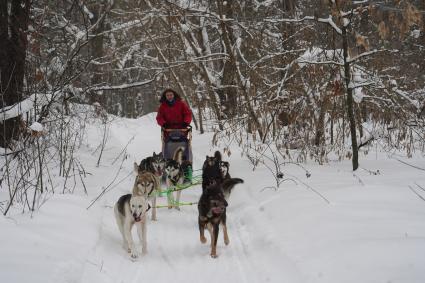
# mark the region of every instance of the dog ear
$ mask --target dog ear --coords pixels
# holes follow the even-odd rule
[[[134,171],[136,174],[136,176],[139,172],[139,167],[137,163],[135,161],[134,163]]]
[[[214,153],[214,157],[217,161],[221,161],[222,159],[222,157],[220,151],[217,151]]]

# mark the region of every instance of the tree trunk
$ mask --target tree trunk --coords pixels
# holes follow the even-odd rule
[[[353,89],[350,85],[350,80],[351,76],[350,69],[350,62],[348,62],[348,44],[347,31],[345,25],[342,28],[343,51],[344,63],[344,71],[347,97],[346,102],[346,108],[348,120],[349,120],[351,137],[353,157],[352,158],[353,172],[359,167],[358,160],[358,150],[356,134],[356,125],[354,111],[353,102]]]
[[[230,118],[234,116],[234,112],[236,109],[235,105],[237,105],[237,89],[235,88],[236,82],[235,76],[236,74],[236,62],[233,51],[234,39],[232,28],[223,20],[219,22],[220,24],[223,40],[227,52],[229,56],[229,60],[226,60],[224,63],[222,80],[221,81],[221,89],[217,91],[219,96],[223,112],[227,117],[225,118]],[[217,0],[219,15],[221,19],[227,18],[225,19],[233,18],[232,5],[230,0],[226,2],[222,0]]]
[[[28,26],[30,6],[31,0],[2,0],[0,3],[0,93],[1,95],[0,108],[13,105],[23,100],[23,89],[25,69],[25,64],[27,44],[27,35],[26,33]],[[0,121],[0,146],[5,147],[9,147],[12,139],[18,137],[19,131],[20,117],[16,117],[4,121]]]
[[[200,133],[203,134],[204,132],[203,124],[202,113],[203,109],[202,108],[201,101],[197,94],[195,94],[195,99],[197,104],[198,110],[199,128]]]
[[[317,154],[321,156],[323,155],[322,149],[324,148],[325,144],[325,135],[324,137],[325,131],[325,122],[326,106],[327,106],[325,101],[321,102],[323,103],[319,103],[320,111],[318,119],[316,122],[316,130],[315,134],[314,145],[316,146]]]
[[[99,22],[94,29],[92,36],[95,37],[91,39],[90,50],[91,60],[97,61],[104,56],[104,35],[98,35],[105,31],[105,18],[107,17],[102,14],[106,12],[107,6],[103,0],[101,3],[95,3],[89,6],[93,15],[90,19],[90,24],[95,25],[99,20]],[[91,85],[100,85],[103,81],[103,68],[101,64],[92,64],[92,69]],[[89,95],[89,103],[99,102],[104,108],[106,105],[105,94],[101,95],[96,91],[92,91]]]

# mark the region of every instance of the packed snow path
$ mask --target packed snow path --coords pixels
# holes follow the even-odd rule
[[[114,217],[112,207],[120,195],[130,193],[134,180],[134,173],[130,178],[102,198],[97,205],[101,207],[101,219],[99,219],[99,237],[95,247],[88,255],[81,282],[155,282],[206,282],[210,281],[225,282],[277,282],[282,279],[275,276],[283,276],[291,282],[302,282],[301,275],[294,264],[279,247],[273,244],[274,232],[271,228],[265,239],[254,239],[250,230],[257,225],[246,221],[241,214],[249,212],[262,214],[258,205],[244,205],[242,201],[228,207],[228,221],[230,244],[225,247],[222,233],[219,234],[218,249],[219,259],[210,258],[209,233],[206,233],[208,240],[207,244],[200,244],[197,220],[197,205],[182,206],[180,211],[161,207],[157,211],[158,221],[148,221],[148,255],[139,257],[135,262],[131,261],[129,255],[122,247],[122,241]],[[119,152],[135,134],[134,139],[128,147],[129,161],[138,161],[161,149],[159,128],[154,124],[153,116],[148,116],[138,123],[120,125],[111,128],[111,136],[121,138],[114,151],[109,145],[111,151]],[[194,165],[196,170],[201,167],[206,155],[213,155],[214,150],[208,146],[210,137],[200,140],[196,136],[193,143]],[[198,202],[202,190],[200,185],[182,191],[182,202]],[[250,184],[242,184],[234,189],[248,198],[254,197],[244,191]],[[244,178],[239,167],[235,164],[231,164],[232,175]],[[127,166],[120,175],[124,176],[132,170],[131,162],[126,162]],[[265,215],[258,215],[255,221],[262,216],[263,226],[268,226]],[[159,197],[159,204],[166,204],[166,197]],[[252,172],[247,162],[245,172]],[[108,167],[108,176],[112,177],[110,172],[113,168]],[[138,236],[134,233],[134,239],[138,244]],[[123,134],[123,128],[127,128],[128,132]],[[240,194],[235,193],[235,199]],[[253,199],[249,203],[256,203]],[[263,233],[267,231],[257,231]]]
[[[89,195],[84,195],[82,187],[77,187],[74,194],[60,194],[60,189],[32,215],[15,211],[8,217],[0,217],[0,273],[4,282],[223,282],[288,282],[365,283],[385,282],[421,283],[425,281],[425,203],[408,188],[417,184],[425,186],[425,174],[381,154],[363,156],[360,169],[353,174],[349,160],[321,166],[311,163],[306,165],[311,175],[309,179],[297,166],[283,168],[285,175],[296,180],[283,183],[278,190],[263,189],[275,183],[268,169],[260,167],[254,172],[251,164],[233,147],[231,157],[224,157],[231,162],[231,176],[243,178],[245,183],[236,187],[231,196],[228,209],[228,228],[230,244],[225,246],[220,232],[217,250],[219,257],[213,260],[209,255],[209,243],[201,244],[199,240],[196,205],[182,207],[181,211],[158,208],[158,221],[148,223],[148,254],[133,262],[122,246],[122,240],[114,219],[113,206],[119,196],[130,192],[134,181],[133,164],[161,149],[159,128],[155,125],[154,114],[135,120],[118,118],[110,124],[108,141],[99,167],[95,167],[99,154],[98,146],[102,138],[102,128],[99,124],[88,127],[88,135],[78,155],[86,170],[91,173],[85,180]],[[199,135],[195,133],[193,143],[194,165],[196,169],[201,167],[206,155],[212,155],[216,149],[210,146],[211,134]],[[197,186],[183,191],[181,200],[190,202],[199,200],[201,188]],[[88,209],[89,204],[114,180],[112,188]],[[407,161],[424,168],[425,164],[422,156]],[[329,204],[306,186],[310,186],[328,199]],[[167,199],[163,197],[158,201],[163,205]],[[379,170],[379,175],[370,174]]]

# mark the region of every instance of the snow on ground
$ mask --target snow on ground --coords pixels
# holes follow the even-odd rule
[[[278,190],[264,188],[275,184],[269,170],[260,167],[253,171],[250,163],[240,155],[237,148],[232,148],[233,153],[229,158],[232,176],[244,178],[245,183],[236,187],[232,193],[228,210],[229,246],[224,245],[221,232],[218,245],[218,259],[209,257],[209,245],[200,243],[197,225],[197,206],[184,206],[180,211],[158,208],[158,222],[148,222],[148,254],[133,262],[122,247],[121,238],[113,214],[113,205],[120,195],[130,192],[134,180],[132,163],[160,150],[160,132],[152,114],[135,120],[118,118],[110,126],[108,142],[99,167],[95,167],[99,153],[96,149],[101,141],[102,126],[96,125],[89,126],[87,138],[78,154],[87,171],[91,173],[85,180],[89,195],[85,195],[82,188],[76,188],[75,195],[63,194],[48,195],[49,200],[31,215],[14,211],[6,217],[0,216],[0,277],[2,282],[199,282],[282,282],[371,283],[382,282],[425,283],[425,202],[409,189],[409,185],[425,198],[425,193],[416,184],[425,187],[425,172],[408,166],[381,153],[361,156],[361,168],[353,174],[350,161],[335,162],[322,166],[312,163],[305,165],[311,174],[309,179],[299,167],[289,165],[284,168],[285,175],[298,180],[284,182]],[[206,155],[212,155],[215,149],[210,146],[211,134],[200,135],[195,133],[193,141],[194,164],[195,169],[200,167]],[[183,201],[198,201],[201,189],[199,185],[182,192]],[[88,209],[91,203],[115,178],[114,186]],[[425,169],[424,158],[403,160]],[[117,157],[127,144],[127,157],[120,166],[123,156]],[[311,190],[321,193],[330,203],[326,201]],[[377,170],[381,171],[378,176],[370,173]],[[159,201],[163,204],[167,201],[163,196]]]

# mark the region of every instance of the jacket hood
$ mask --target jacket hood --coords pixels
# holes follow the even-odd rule
[[[165,101],[167,100],[165,94],[168,92],[170,92],[174,93],[174,98],[176,101],[181,100],[181,98],[179,94],[175,91],[172,89],[165,89],[162,93],[160,100],[160,104],[161,103],[167,102]]]

